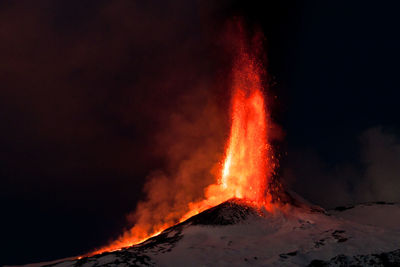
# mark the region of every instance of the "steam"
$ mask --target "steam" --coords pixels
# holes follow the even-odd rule
[[[347,163],[329,165],[314,151],[298,151],[290,153],[288,166],[284,170],[284,180],[290,187],[311,201],[328,208],[356,203],[381,201],[400,202],[400,137],[380,126],[365,130],[359,137],[359,166]]]
[[[180,105],[175,112],[169,114],[165,129],[161,131],[155,136],[153,149],[158,156],[167,160],[166,169],[153,171],[146,179],[146,183],[143,190],[145,195],[144,199],[138,203],[134,212],[128,215],[128,219],[133,227],[127,230],[115,241],[108,246],[97,251],[95,253],[113,250],[139,242],[178,222],[189,210],[189,203],[196,202],[204,198],[204,189],[215,181],[223,154],[224,144],[228,130],[228,121],[220,105],[209,91],[194,88],[185,95],[181,96],[177,101]]]
[[[168,171],[156,171],[150,175],[144,189],[147,196],[145,200],[139,203],[136,210],[131,216],[136,226],[130,231],[134,233],[135,229],[147,225],[148,232],[154,231],[158,227],[166,223],[176,223],[188,210],[188,203],[201,199],[204,195],[204,189],[215,180],[213,170],[218,169],[217,163],[221,160],[224,146],[224,134],[226,130],[226,122],[220,114],[224,114],[209,97],[205,95],[202,91],[195,96],[184,97],[183,101],[190,101],[182,104],[187,108],[185,113],[171,113],[169,126],[157,136],[156,145],[168,160]],[[190,104],[195,99],[201,99],[205,102],[200,110],[196,110],[194,106]]]
[[[374,127],[364,132],[361,137],[362,149],[362,161],[366,167],[365,174],[361,184],[357,193],[358,200],[363,201],[387,201],[400,202],[400,138],[394,134],[386,131],[381,127]]]

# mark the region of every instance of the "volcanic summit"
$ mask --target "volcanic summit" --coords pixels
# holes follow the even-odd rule
[[[400,206],[392,203],[370,203],[328,211],[308,203],[296,194],[286,191],[277,179],[275,171],[277,164],[271,144],[271,121],[265,97],[265,71],[260,61],[262,36],[255,34],[248,42],[240,24],[235,24],[239,33],[234,44],[236,53],[233,62],[231,92],[231,127],[219,173],[214,182],[204,188],[204,198],[186,202],[187,209],[176,211],[163,218],[157,217],[156,221],[141,221],[111,244],[78,259],[59,262],[52,266],[240,266],[244,265],[265,266],[345,266],[349,265],[366,266],[383,266],[400,264],[399,242],[400,238]],[[379,220],[381,214],[383,218],[393,217],[392,221]]]
[[[57,267],[68,266],[187,266],[188,262],[192,266],[342,266],[400,266],[400,253],[398,241],[400,240],[400,206],[392,203],[367,203],[352,207],[342,207],[328,211],[311,206],[294,196],[297,205],[287,204],[284,208],[273,213],[260,209],[243,200],[232,199],[196,215],[181,223],[167,229],[142,243],[116,251],[75,260],[69,260],[52,265]],[[391,217],[392,221],[386,221],[384,216]]]

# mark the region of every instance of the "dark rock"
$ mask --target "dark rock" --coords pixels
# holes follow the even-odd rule
[[[312,260],[308,266],[316,267],[321,266],[341,266],[345,267],[346,266],[384,266],[382,267],[388,266],[393,267],[395,266],[400,267],[400,249],[385,253],[350,256],[347,256],[342,254],[332,258],[328,261],[318,260]]]
[[[226,225],[230,225],[245,221],[247,219],[250,217],[256,217],[260,215],[256,208],[253,207],[249,204],[242,200],[235,199],[231,199],[221,204],[207,210],[199,214],[192,217],[183,223],[185,224],[200,225],[219,225],[217,226]]]

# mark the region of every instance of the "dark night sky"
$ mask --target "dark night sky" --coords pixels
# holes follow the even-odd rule
[[[242,15],[249,26],[259,25],[267,38],[268,70],[275,83],[268,93],[277,96],[273,104],[272,117],[285,131],[285,139],[277,148],[284,157],[281,161],[281,181],[311,201],[327,208],[362,201],[400,201],[400,122],[398,108],[400,82],[399,78],[400,44],[398,6],[394,1],[217,1],[91,1],[0,1],[0,199],[2,215],[0,264],[20,264],[54,259],[82,254],[116,237],[126,225],[126,216],[143,196],[142,189],[147,177],[155,170],[173,172],[170,162],[177,142],[190,146],[198,145],[198,141],[211,136],[216,140],[222,140],[227,131],[226,117],[219,114],[212,125],[219,123],[219,127],[203,128],[194,135],[191,127],[175,127],[177,115],[198,124],[204,122],[202,110],[212,100],[220,114],[226,114],[229,100],[224,75],[229,67],[219,37],[224,20],[234,15]]]

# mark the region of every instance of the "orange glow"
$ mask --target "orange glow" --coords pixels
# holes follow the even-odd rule
[[[226,146],[225,157],[222,166],[220,176],[215,184],[210,185],[206,190],[206,197],[203,201],[189,204],[190,210],[181,220],[185,220],[198,213],[232,198],[237,198],[244,199],[256,206],[265,208],[271,212],[271,197],[267,192],[267,186],[272,172],[271,153],[271,149],[267,137],[267,125],[268,121],[262,88],[262,68],[257,59],[245,45],[243,40],[239,40],[239,52],[235,60],[233,71],[231,110],[231,125],[230,136]]]
[[[263,69],[257,58],[257,53],[262,49],[260,44],[252,44],[258,47],[247,47],[244,36],[240,36],[236,43],[237,49],[232,70],[231,122],[230,136],[226,143],[224,159],[222,159],[220,173],[215,179],[215,183],[208,186],[205,190],[205,197],[202,201],[188,203],[188,212],[180,218],[181,222],[207,209],[232,198],[238,198],[243,199],[259,207],[263,207],[270,211],[272,210],[271,198],[267,189],[268,184],[273,168],[271,150],[268,140],[268,127],[269,117],[266,112],[266,108],[264,100],[262,80],[263,76]],[[149,238],[158,234],[167,228],[172,226],[177,222],[172,220],[163,220],[169,222],[144,227],[136,225],[117,240],[109,245],[91,254],[91,255],[116,250],[142,242]],[[171,218],[177,215],[171,212]]]

